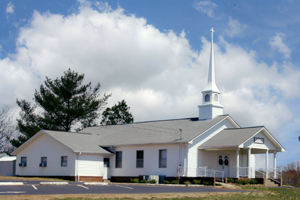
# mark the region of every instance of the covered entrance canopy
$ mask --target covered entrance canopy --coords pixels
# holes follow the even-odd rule
[[[265,154],[265,177],[268,178],[268,172],[272,171],[276,173],[276,152],[284,152],[286,151],[283,147],[271,134],[265,127],[261,126],[260,127],[238,128],[231,128],[225,129],[216,134],[210,138],[205,142],[198,147],[199,151],[202,151],[199,157],[201,165],[208,165],[215,166],[218,161],[218,170],[223,169],[225,177],[234,177],[238,178],[242,177],[255,178],[255,159],[254,154]],[[268,157],[269,152],[274,154],[273,161],[273,169],[269,168],[268,163],[269,158]],[[211,156],[214,151],[218,156]],[[218,160],[216,163],[216,158]]]

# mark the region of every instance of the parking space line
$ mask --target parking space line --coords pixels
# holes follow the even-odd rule
[[[114,186],[121,187],[129,189],[134,189],[131,187],[124,186],[118,185],[116,185]]]
[[[36,190],[38,190],[36,186],[32,185],[32,187]]]
[[[86,189],[90,189],[89,188],[81,185],[77,185],[78,186]]]
[[[7,191],[3,192],[0,192],[1,193],[16,193],[14,194],[22,193],[26,193],[26,191]]]

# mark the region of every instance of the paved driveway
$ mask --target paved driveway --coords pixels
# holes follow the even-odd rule
[[[85,185],[82,183],[71,182],[67,185],[40,185],[38,181],[24,181],[24,186],[0,186],[0,195],[29,195],[61,194],[130,194],[153,193],[183,193],[206,192],[246,192],[242,190],[223,189],[219,189],[212,187],[180,187],[172,186],[138,185],[129,185],[120,184],[98,185]]]

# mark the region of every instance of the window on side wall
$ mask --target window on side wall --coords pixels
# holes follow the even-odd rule
[[[115,168],[122,168],[122,151],[116,151],[116,157]]]
[[[144,151],[142,150],[138,150],[136,156],[136,168],[143,168],[144,155]]]
[[[167,166],[167,150],[165,149],[163,150],[159,150],[159,168],[166,168]]]
[[[47,157],[41,157],[41,163],[38,165],[41,167],[47,167]]]
[[[105,167],[109,168],[110,166],[110,159],[108,158],[104,158],[104,162],[103,160],[104,164],[104,168]]]
[[[61,156],[61,167],[67,167],[67,156]]]
[[[27,165],[27,157],[21,157],[21,162],[19,164],[20,167],[26,167]]]

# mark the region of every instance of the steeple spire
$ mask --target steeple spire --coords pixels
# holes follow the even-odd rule
[[[199,108],[199,120],[204,120],[211,119],[219,115],[223,115],[223,110],[224,106],[220,104],[220,91],[216,85],[215,80],[215,74],[214,59],[213,40],[213,36],[214,30],[212,29],[214,28],[210,29],[211,33],[211,50],[209,68],[208,78],[207,83],[203,91],[202,90],[203,97],[202,104],[198,106]]]
[[[215,75],[214,58],[213,41],[213,33],[215,32],[212,27],[210,30],[211,32],[211,49],[210,58],[209,69],[208,78],[206,86],[203,91],[212,91],[220,93],[220,92],[217,86],[216,87],[215,79]]]

